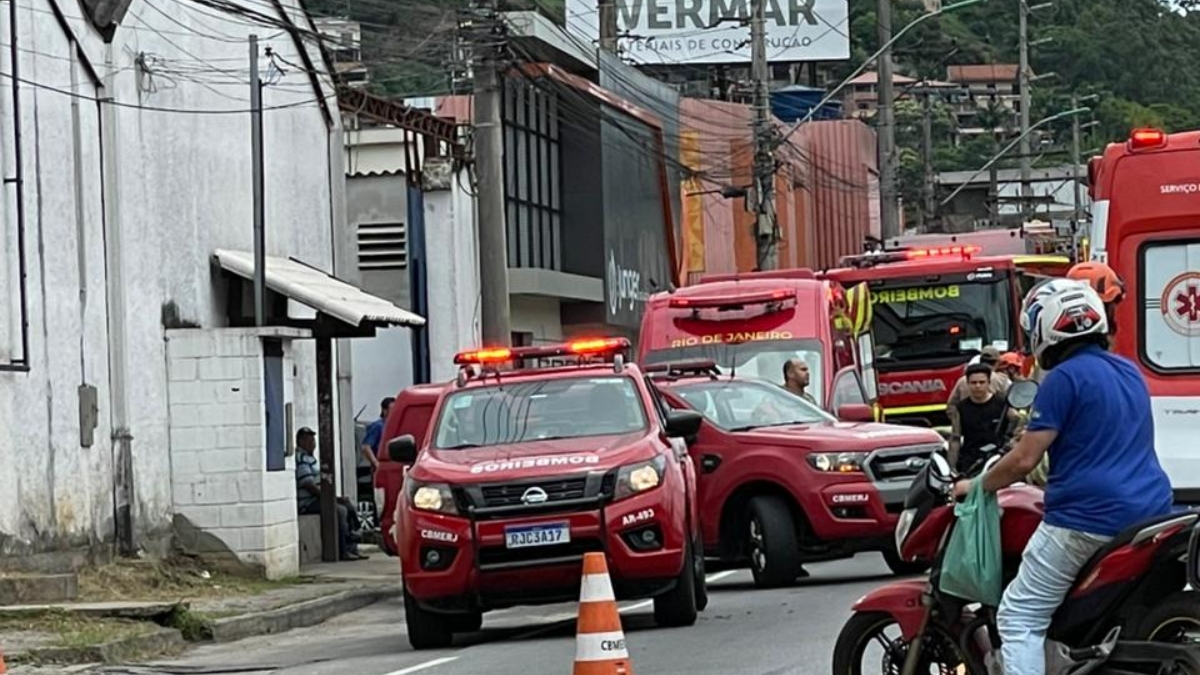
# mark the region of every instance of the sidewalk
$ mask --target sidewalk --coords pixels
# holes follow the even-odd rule
[[[319,564],[302,568],[298,578],[279,581],[248,579],[209,572],[186,560],[167,563],[134,561],[81,573],[79,601],[61,604],[0,607],[0,648],[8,665],[111,663],[179,653],[191,642],[209,641],[224,642],[314,625],[386,598],[400,596],[399,561],[364,545],[365,561]]]

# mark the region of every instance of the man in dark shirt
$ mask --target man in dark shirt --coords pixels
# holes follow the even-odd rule
[[[969,366],[966,371],[968,395],[957,403],[957,407],[961,437],[957,443],[951,443],[950,461],[960,473],[968,471],[984,456],[979,450],[989,444],[1001,445],[1008,436],[1000,429],[1006,416],[1011,417],[1004,397],[995,394],[991,386],[993,367],[981,363]],[[959,452],[954,452],[957,444]]]

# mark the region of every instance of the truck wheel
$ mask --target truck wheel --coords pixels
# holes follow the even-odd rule
[[[684,564],[674,587],[666,593],[654,598],[654,615],[656,623],[663,627],[674,627],[691,626],[696,622],[698,614],[696,589],[695,564],[691,543],[686,546]]]
[[[708,595],[705,559],[703,546],[701,542],[697,541],[692,545],[693,556],[696,561],[696,567],[694,572],[696,589],[695,593],[696,601],[696,607],[698,611],[704,611],[708,604]]]
[[[886,564],[893,573],[898,576],[907,576],[923,574],[929,570],[930,563],[922,561],[910,562],[902,560],[898,553],[894,550],[889,548],[882,551]]]
[[[414,650],[439,649],[448,647],[452,644],[453,630],[452,625],[453,619],[447,616],[426,611],[420,607],[412,596],[405,590],[404,595],[406,630],[410,644]]]
[[[750,500],[748,508],[747,529],[747,545],[752,571],[756,586],[760,588],[775,588],[790,585],[801,575],[802,568],[799,550],[799,544],[791,511],[783,500],[774,496],[758,496]]]
[[[477,632],[482,628],[483,618],[482,612],[470,612],[470,613],[453,616],[450,622],[453,632],[459,632],[468,633]]]

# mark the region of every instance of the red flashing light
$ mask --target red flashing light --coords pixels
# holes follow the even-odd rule
[[[577,354],[591,354],[613,352],[629,347],[629,341],[624,338],[610,338],[608,339],[588,339],[571,342],[567,346],[568,351]]]
[[[734,294],[703,297],[672,297],[669,302],[669,307],[677,309],[723,308],[727,309],[740,307],[748,305],[757,305],[788,301],[795,298],[796,292],[792,289],[780,289],[765,292]]]
[[[919,259],[925,259],[937,257],[949,257],[953,256],[967,258],[979,253],[983,249],[977,245],[964,245],[962,246],[954,246],[936,247],[920,249],[912,249],[905,251],[905,257],[910,260]]]
[[[508,348],[489,348],[472,351],[462,352],[455,355],[454,361],[455,365],[497,363],[507,362],[513,359],[513,350]]]
[[[957,335],[962,332],[962,328],[957,325],[953,325],[949,327],[949,331],[950,335]]]
[[[540,346],[513,348],[491,348],[462,352],[455,355],[454,360],[455,365],[478,365],[506,363],[527,359],[573,356],[590,356],[621,353],[631,349],[631,342],[625,338],[597,338],[577,340],[568,343]]]
[[[1166,145],[1167,141],[1167,135],[1162,130],[1150,128],[1133,129],[1130,136],[1129,143],[1131,150],[1137,150],[1162,147]]]

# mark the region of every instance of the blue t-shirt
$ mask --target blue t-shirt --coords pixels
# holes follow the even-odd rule
[[[379,457],[379,446],[384,426],[384,420],[381,418],[372,422],[366,429],[362,443],[371,447],[374,454]]]
[[[1148,389],[1139,371],[1130,361],[1096,346],[1085,347],[1047,373],[1036,398],[1026,430],[1056,430],[1058,434],[1048,451],[1050,471],[1045,496],[1045,522],[1055,526],[1103,536],[1113,536],[1131,525],[1172,511],[1173,497],[1170,483],[1155,454],[1153,420]]]

